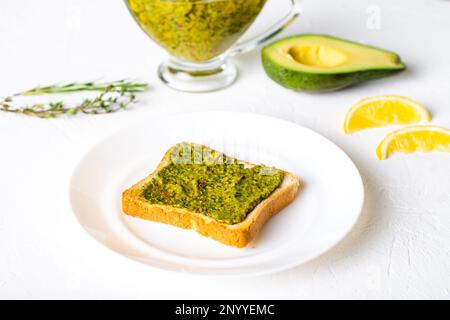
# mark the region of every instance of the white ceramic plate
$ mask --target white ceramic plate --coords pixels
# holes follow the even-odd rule
[[[73,209],[79,221],[89,234],[109,248],[121,254],[154,267],[177,271],[221,275],[252,275],[280,271],[300,264],[319,256],[340,241],[350,230],[360,214],[364,197],[362,181],[358,171],[348,156],[330,141],[310,130],[289,122],[269,117],[243,113],[219,112],[206,112],[163,117],[140,123],[115,134],[98,145],[85,156],[74,173],[70,188],[70,196]],[[269,221],[264,227],[257,240],[244,250],[226,246],[191,231],[126,216],[121,212],[121,192],[146,176],[154,170],[168,148],[181,140],[205,144],[232,156],[255,163],[262,163],[295,173],[302,182],[302,188],[294,202]]]

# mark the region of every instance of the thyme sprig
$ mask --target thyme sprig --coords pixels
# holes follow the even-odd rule
[[[78,83],[76,82],[68,84],[62,85],[40,86],[20,93],[17,95],[35,95],[46,94],[65,93],[85,91],[104,91],[108,90],[108,92],[143,92],[148,89],[148,85],[140,83],[135,83],[125,80],[119,80],[114,82],[98,83],[94,82]]]
[[[65,115],[75,115],[80,113],[89,114],[100,114],[111,113],[122,109],[126,109],[129,105],[136,102],[136,97],[135,93],[143,92],[148,89],[148,84],[136,83],[125,80],[120,80],[115,82],[103,83],[90,82],[82,83],[73,83],[62,85],[43,86],[24,91],[0,100],[0,111],[27,115],[42,118],[56,118]],[[85,98],[78,105],[72,106],[68,106],[62,101],[50,102],[46,104],[41,103],[22,106],[14,106],[13,103],[15,97],[32,95],[59,94],[79,92],[84,92],[86,91],[97,91],[101,93],[93,98]]]

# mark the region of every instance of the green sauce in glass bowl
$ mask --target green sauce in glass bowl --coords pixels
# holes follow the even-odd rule
[[[206,62],[218,56],[228,50],[250,26],[264,7],[266,0],[126,0],[132,13],[139,24],[145,32],[173,56],[185,60],[195,62]]]

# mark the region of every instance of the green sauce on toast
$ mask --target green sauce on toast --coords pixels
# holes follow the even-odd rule
[[[170,160],[142,190],[143,197],[151,203],[186,209],[192,212],[200,213],[227,224],[236,224],[242,222],[257,205],[271,195],[273,191],[279,187],[283,180],[283,173],[278,170],[261,165],[250,167],[246,165],[204,146],[193,145],[186,143],[176,145],[171,151]]]

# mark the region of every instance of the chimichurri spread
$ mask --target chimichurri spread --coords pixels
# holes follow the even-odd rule
[[[197,62],[207,61],[221,54],[230,48],[248,28],[258,15],[266,2],[266,0],[127,0],[130,8],[137,21],[145,32],[169,52],[173,56],[187,60]]]
[[[243,164],[205,147],[200,147],[187,144],[183,144],[173,149],[170,163],[162,169],[152,181],[142,189],[142,194],[151,204],[162,204],[174,207],[187,209],[193,212],[201,213],[222,222],[229,224],[235,224],[243,221],[247,216],[260,202],[269,197],[272,192],[279,187],[283,179],[283,175],[281,171],[261,165],[248,168]]]

